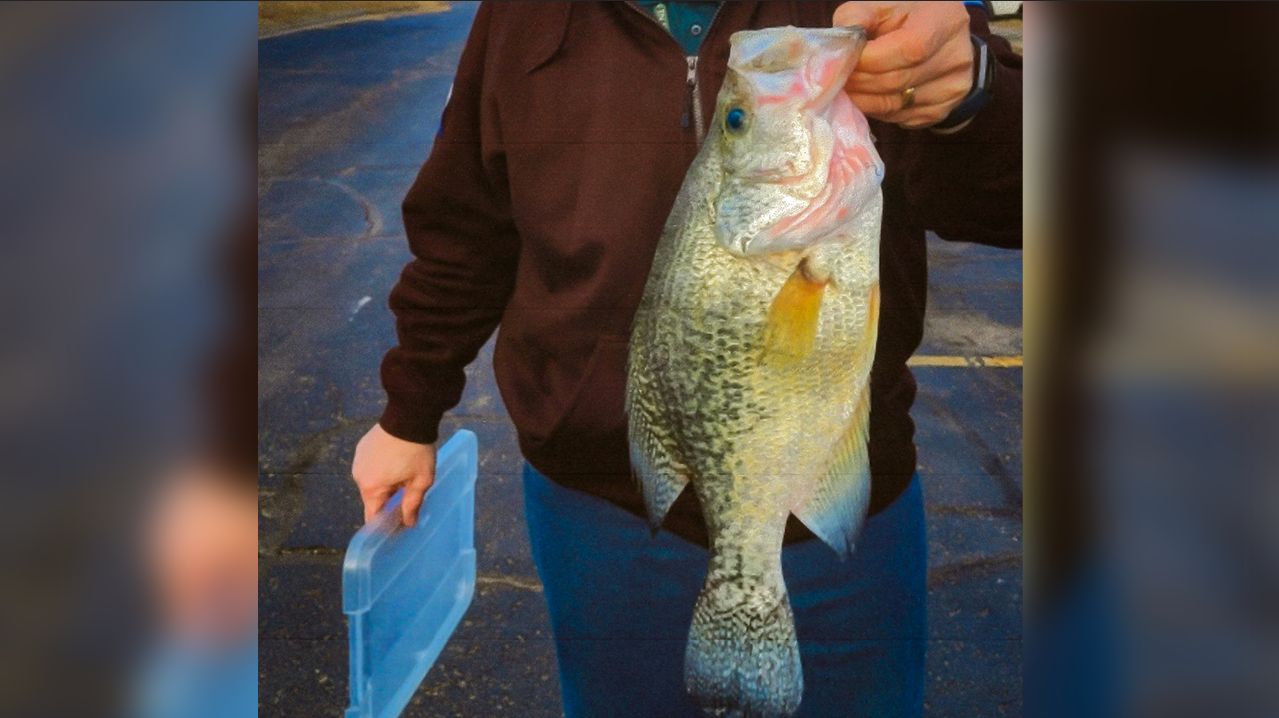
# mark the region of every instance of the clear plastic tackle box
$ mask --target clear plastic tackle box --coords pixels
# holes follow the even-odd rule
[[[426,495],[415,527],[402,526],[399,507],[403,492],[397,493],[380,514],[356,533],[348,546],[343,567],[343,609],[349,622],[350,702],[346,718],[394,718],[400,714],[438,656],[470,604],[475,588],[476,561],[473,543],[475,482],[477,474],[477,439],[471,431],[458,431],[438,452],[435,482]]]

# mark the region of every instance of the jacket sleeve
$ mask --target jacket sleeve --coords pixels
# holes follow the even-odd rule
[[[398,344],[384,356],[380,372],[388,403],[379,421],[385,431],[404,440],[426,443],[436,441],[441,415],[459,402],[465,381],[464,367],[471,362],[498,325],[513,288],[520,241],[511,218],[502,153],[492,149],[496,144],[486,123],[495,122],[491,112],[486,112],[483,88],[493,6],[484,2],[477,12],[431,154],[405,197],[402,208],[407,239],[413,256],[390,294],[389,304],[395,316]]]
[[[991,102],[965,127],[947,136],[927,130],[895,130],[893,139],[905,143],[899,170],[905,173],[902,182],[908,203],[924,228],[932,230],[944,239],[969,241],[1006,248],[1022,247],[1022,83],[1021,58],[1006,40],[990,31],[983,10],[970,9],[970,30],[986,42],[996,63]]]

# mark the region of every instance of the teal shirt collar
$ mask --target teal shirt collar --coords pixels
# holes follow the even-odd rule
[[[688,55],[695,55],[721,3],[717,2],[670,2],[642,1],[635,4],[652,16],[668,30]]]

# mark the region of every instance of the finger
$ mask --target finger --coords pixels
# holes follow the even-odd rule
[[[953,108],[953,104],[935,105],[916,106],[886,115],[877,119],[909,129],[921,129],[938,123],[945,119]]]
[[[364,505],[364,517],[365,523],[371,522],[383,508],[389,498],[393,495],[393,491],[381,490],[374,490],[366,492],[361,490],[361,498]]]
[[[912,108],[881,118],[883,121],[898,125],[906,129],[921,129],[941,122],[949,114],[937,106],[921,108]]]
[[[925,76],[928,71],[927,65],[883,73],[871,73],[856,71],[850,75],[846,88],[850,93],[867,94],[886,94],[899,93],[906,88],[923,84],[929,79]]]
[[[880,94],[876,93],[849,93],[850,100],[865,114],[885,121],[897,123],[903,112],[911,113],[911,117],[919,116],[921,111],[930,108],[935,112],[942,111],[939,121],[966,95],[971,84],[971,77],[960,73],[952,73],[942,78],[916,87],[915,92],[915,101],[910,108],[904,108],[905,99],[902,92]]]
[[[880,35],[866,45],[858,62],[858,70],[863,72],[880,73],[902,69],[921,64],[938,52],[953,37],[964,34],[967,24],[967,13],[960,8],[957,14],[951,13],[950,9],[925,3],[919,6],[907,15],[899,28]]]
[[[832,25],[836,27],[847,26],[860,26],[871,32],[876,12],[876,3],[862,2],[845,2],[836,8],[833,14]]]
[[[903,97],[899,94],[866,94],[849,92],[849,97],[855,106],[866,115],[871,117],[880,118],[900,110],[903,103]]]
[[[876,116],[878,119],[912,129],[931,125],[941,121],[962,101],[971,88],[971,74],[953,73],[948,76],[927,84],[916,89],[916,103],[909,108],[902,109],[899,101],[896,110]]]
[[[898,2],[845,2],[834,11],[832,22],[832,26],[861,26],[866,30],[869,37],[873,38],[899,28],[905,19],[905,14],[901,12],[902,4]]]
[[[903,28],[887,34],[868,43],[857,63],[858,71],[870,73],[883,73],[910,67],[921,64],[937,52],[947,38],[941,36],[933,29],[926,28],[918,31],[912,31],[909,19]]]
[[[920,65],[886,72],[866,72],[860,67],[850,76],[846,86],[850,92],[866,94],[887,94],[899,92],[909,87],[922,85],[953,73],[961,72],[972,75],[973,48],[966,36],[955,38],[939,52]]]
[[[433,476],[427,475],[418,478],[408,484],[405,488],[402,504],[402,513],[404,525],[411,527],[416,525],[420,508],[423,502],[425,494],[433,482]]]

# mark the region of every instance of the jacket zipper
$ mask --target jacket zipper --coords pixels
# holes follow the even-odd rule
[[[697,71],[698,55],[685,55],[688,70],[686,81],[686,96],[685,107],[681,117],[681,127],[687,128],[691,120],[694,125],[696,141],[700,145],[704,138],[705,132],[703,122],[704,118],[700,92],[699,76]],[[642,17],[662,29],[663,33],[683,51],[683,47],[668,29],[652,16],[630,2],[622,3]],[[716,7],[715,11],[707,25],[705,32],[708,34],[723,5],[722,1]]]
[[[686,57],[688,67],[687,80],[687,93],[686,106],[681,124],[684,128],[688,126],[690,108],[697,142],[699,146],[703,140],[703,114],[699,88],[697,69],[698,58],[695,54]]]

